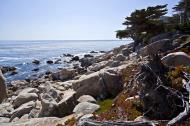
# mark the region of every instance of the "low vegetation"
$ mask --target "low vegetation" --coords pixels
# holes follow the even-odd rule
[[[127,90],[122,91],[115,99],[108,99],[99,102],[100,108],[100,110],[96,113],[94,114],[96,115],[95,118],[100,121],[107,120],[113,120],[111,121],[118,120],[133,120],[137,117],[142,115],[141,109],[143,105],[143,104],[138,97],[136,97],[137,94],[140,88],[134,87],[134,89],[129,91]],[[134,65],[130,65],[123,71],[122,71],[124,76],[123,77],[123,81],[125,82],[126,86],[127,87],[133,79],[135,74],[138,70],[139,68],[137,64],[132,64]]]
[[[100,104],[100,109],[94,114],[99,114],[103,113],[107,111],[111,108],[113,103],[113,99],[105,99],[107,100],[99,101],[98,102],[99,106]]]
[[[183,72],[185,72],[189,74],[190,74],[190,67],[187,67],[179,66],[174,69],[168,72],[168,73],[167,77],[171,80],[172,84],[171,87],[175,89],[180,90],[184,87],[183,86],[182,80],[183,80],[182,76]]]
[[[65,123],[66,126],[74,126],[75,125],[77,121],[76,118],[73,117],[73,118],[67,120]]]
[[[100,111],[96,114],[98,114],[95,118],[100,121],[107,120],[113,120],[111,121],[118,120],[133,120],[137,117],[142,115],[140,109],[142,106],[142,105],[141,101],[137,98],[132,98],[129,100],[127,99],[128,97],[123,91],[115,100],[113,104],[108,104],[112,106],[108,106],[104,104],[103,108],[106,110]],[[104,103],[106,103],[105,101]],[[106,108],[107,107],[109,108]]]

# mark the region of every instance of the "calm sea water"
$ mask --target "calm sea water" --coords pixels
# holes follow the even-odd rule
[[[24,79],[31,76],[35,76],[41,74],[46,71],[48,70],[52,71],[57,69],[59,67],[69,67],[70,64],[66,63],[50,65],[46,64],[46,61],[50,59],[51,60],[55,60],[59,58],[64,54],[71,53],[69,54],[79,55],[79,56],[83,54],[88,53],[91,51],[108,51],[112,49],[121,45],[127,44],[131,41],[80,41],[73,41],[69,40],[69,41],[64,40],[58,41],[59,40],[53,41],[47,40],[49,41],[0,41],[0,66],[15,66],[17,69],[18,74],[10,76],[10,73],[5,74],[6,79],[9,81],[11,80]],[[37,59],[41,61],[41,65],[35,65],[31,63],[34,59]],[[38,72],[32,71],[32,70],[36,68],[40,68]]]

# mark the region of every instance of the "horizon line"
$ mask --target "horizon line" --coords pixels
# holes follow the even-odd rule
[[[66,38],[66,40],[62,39],[58,40],[54,39],[46,40],[48,39],[41,39],[37,40],[39,39],[33,40],[16,40],[10,39],[12,40],[4,39],[6,40],[1,39],[3,40],[0,39],[0,41],[133,41],[130,39],[88,39],[90,40],[84,39],[85,40],[81,39],[77,40],[77,39],[72,40],[70,39],[67,40]]]

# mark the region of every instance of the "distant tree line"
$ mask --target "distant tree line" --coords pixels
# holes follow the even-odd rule
[[[132,38],[134,41],[134,51],[136,50],[135,49],[139,44],[144,45],[148,44],[148,40],[152,37],[161,33],[169,32],[174,31],[178,31],[190,33],[190,0],[180,0],[178,4],[173,7],[174,15],[170,17],[166,16],[168,10],[167,9],[167,4],[165,5],[159,5],[151,7],[147,7],[146,9],[136,10],[132,12],[130,16],[126,17],[124,23],[122,24],[126,26],[125,30],[120,30],[116,31],[116,37],[120,39],[127,38]]]

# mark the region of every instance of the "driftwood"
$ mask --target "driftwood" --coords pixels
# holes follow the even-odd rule
[[[167,125],[170,126],[172,126],[181,121],[183,121],[189,118],[190,116],[190,104],[189,106],[190,98],[190,94],[189,97],[188,101],[186,101],[183,99],[182,99],[185,104],[185,108],[183,112],[181,112],[178,116],[174,118],[170,121],[169,121]],[[185,73],[184,72],[184,76],[188,81],[184,86],[184,88],[188,91],[186,92],[190,93],[190,75],[189,75]]]
[[[145,64],[142,64],[141,69],[139,73],[137,73],[135,81],[137,81],[137,84],[141,86],[141,90],[139,93],[141,101],[142,99],[143,105],[143,116],[144,116],[152,120],[169,120],[176,116],[179,113],[184,110],[184,107],[183,100],[181,100],[182,94],[176,90],[172,88],[170,88],[170,80],[165,76],[169,70],[169,68],[168,68],[162,64],[158,55],[153,55],[149,57],[149,62]]]
[[[78,126],[154,126],[156,125],[152,122],[147,121],[147,122],[132,121],[124,122],[116,122],[106,121],[104,122],[92,120],[86,119],[82,120],[81,119],[77,125]]]

